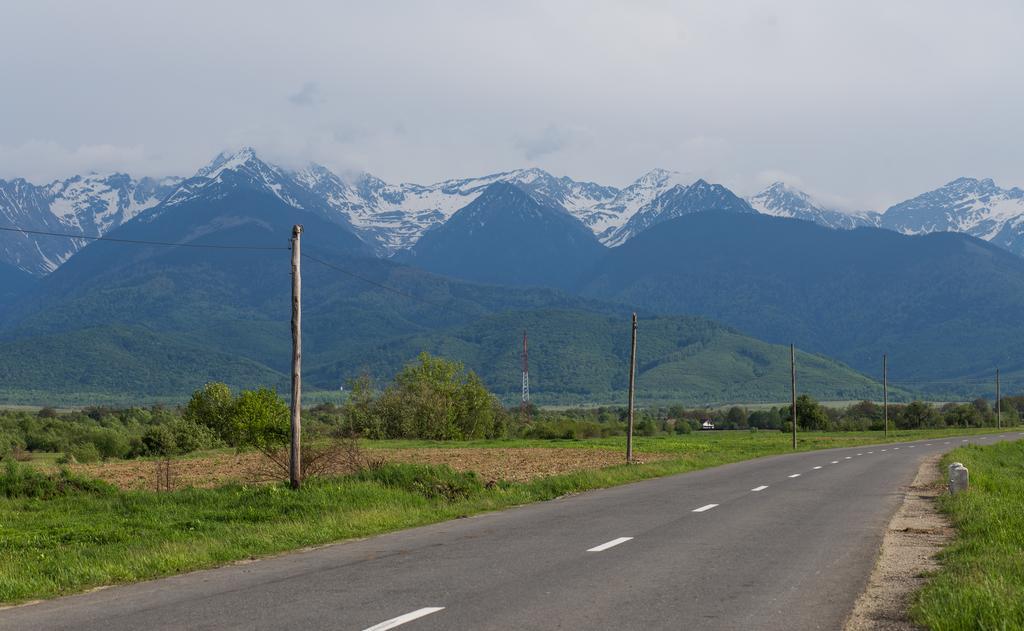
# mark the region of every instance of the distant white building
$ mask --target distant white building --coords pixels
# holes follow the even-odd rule
[[[705,419],[701,425],[701,430],[714,430],[715,426],[713,422],[709,419]]]

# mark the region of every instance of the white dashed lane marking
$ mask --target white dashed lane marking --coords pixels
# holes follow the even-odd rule
[[[633,539],[633,537],[621,537],[591,548],[586,551],[588,552],[600,552],[621,544]]]
[[[692,512],[698,513],[707,511],[714,508],[718,506],[718,504],[709,504],[693,510]]]
[[[392,619],[380,623],[364,630],[365,631],[384,631],[394,628],[411,621],[442,610],[445,607],[425,607]]]
[[[831,461],[831,464],[837,464],[840,462],[836,460],[837,461]]]
[[[818,470],[822,468],[822,466],[817,466],[813,467],[814,470]]]
[[[750,490],[753,492],[759,492],[764,490],[769,487],[766,485],[761,485]]]
[[[787,477],[792,478],[800,477],[801,474],[797,473],[796,474],[792,474]]]

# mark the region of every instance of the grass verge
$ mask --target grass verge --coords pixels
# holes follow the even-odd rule
[[[1024,443],[1018,441],[987,446],[967,446],[955,450],[941,460],[944,468],[953,462],[961,462],[970,470],[971,490],[953,497],[944,495],[939,505],[951,518],[958,531],[957,540],[940,554],[941,569],[921,591],[911,612],[915,621],[936,631],[999,630],[1024,629]]]
[[[142,580],[355,537],[362,537],[584,491],[765,456],[789,452],[788,437],[778,432],[721,432],[690,436],[636,439],[637,452],[669,452],[679,457],[635,466],[622,465],[525,481],[484,486],[475,475],[442,467],[389,464],[376,473],[311,481],[297,492],[280,485],[248,486],[232,485],[214,489],[188,489],[167,493],[124,490],[63,474],[46,474],[26,465],[3,472],[0,481],[0,603],[12,603],[69,593],[101,585]],[[800,450],[863,445],[884,442],[877,432],[801,435]],[[463,446],[589,446],[599,449],[621,448],[622,438],[587,441],[496,441]],[[889,441],[931,438],[957,434],[957,430],[894,432]],[[461,446],[414,441],[407,446]]]

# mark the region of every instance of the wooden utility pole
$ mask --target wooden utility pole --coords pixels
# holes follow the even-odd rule
[[[883,354],[883,399],[884,421],[884,435],[888,437],[888,425],[889,421],[888,412],[887,381],[887,354]]]
[[[628,400],[628,422],[626,452],[626,463],[632,463],[634,420],[635,384],[636,349],[637,343],[637,316],[635,312],[632,315],[631,351],[630,358],[629,389]]]
[[[996,370],[996,403],[995,408],[996,410],[997,428],[1001,428],[1001,413],[1000,390],[1000,372],[998,368]]]
[[[795,345],[791,343],[791,398],[792,438],[792,448],[797,450],[797,402],[795,352]]]
[[[291,243],[292,255],[292,338],[293,346],[292,369],[291,422],[291,437],[289,471],[291,487],[297,489],[301,484],[301,308],[300,237],[303,230],[303,225],[294,225]]]

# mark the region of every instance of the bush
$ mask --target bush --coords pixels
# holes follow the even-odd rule
[[[177,454],[179,451],[175,435],[171,428],[167,425],[154,425],[146,430],[141,439],[142,447],[142,451],[140,455],[155,456],[168,456]]]
[[[28,465],[22,465],[8,459],[0,476],[0,495],[13,499],[17,498],[48,499],[82,493],[97,495],[115,494],[116,490],[113,486],[100,481],[74,475],[63,469],[57,474],[45,474]]]
[[[225,443],[219,437],[215,431],[206,425],[196,423],[186,419],[181,419],[173,422],[169,426],[177,452],[182,453],[190,453],[194,451],[222,447]]]
[[[229,388],[226,384],[216,382],[206,383],[203,389],[194,392],[183,414],[183,419],[195,426],[205,426],[226,443],[236,446],[238,438],[238,429],[233,420],[233,407],[235,403]]]
[[[98,428],[89,433],[87,439],[94,446],[98,453],[99,457],[105,460],[111,458],[123,458],[128,454],[130,447],[128,438],[124,433],[116,431],[112,429]]]
[[[94,444],[90,442],[86,442],[71,447],[67,453],[69,460],[73,458],[75,462],[87,464],[96,462],[100,460],[101,456],[100,452]]]

